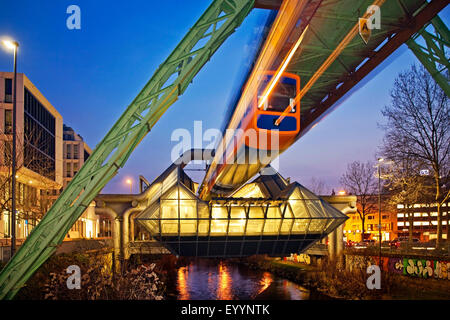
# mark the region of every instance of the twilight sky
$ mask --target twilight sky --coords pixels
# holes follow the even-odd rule
[[[74,128],[92,148],[98,143],[172,50],[209,5],[210,0],[170,0],[164,1],[132,0],[125,2],[102,0],[57,0],[18,0],[0,2],[0,36],[9,36],[20,42],[18,72],[25,73],[63,117],[64,123]],[[280,173],[307,186],[313,177],[325,182],[329,190],[340,188],[339,179],[350,161],[373,159],[383,133],[376,125],[383,120],[380,111],[389,101],[389,92],[398,73],[417,61],[404,44],[396,54],[379,66],[371,80],[345,100],[340,106],[280,156]],[[123,169],[105,188],[102,192],[129,193],[129,186],[123,182],[130,177],[135,181],[133,188],[137,193],[137,175],[141,174],[151,181],[171,164],[170,150],[178,143],[171,141],[171,133],[179,127],[193,132],[195,120],[203,120],[203,130],[210,128],[221,128],[223,116],[244,65],[248,46],[253,41],[256,30],[265,20],[268,10],[257,9],[252,11],[242,25],[222,46],[196,77],[184,94],[166,113],[136,149]],[[75,4],[81,8],[81,30],[70,30],[66,28],[67,6]],[[12,71],[12,55],[0,49],[0,71]],[[450,11],[448,6],[440,15],[448,25]]]

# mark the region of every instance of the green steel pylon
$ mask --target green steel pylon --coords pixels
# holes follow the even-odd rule
[[[450,88],[448,76],[448,72],[450,64],[448,54],[448,49],[450,46],[450,35],[449,30],[443,21],[436,15],[431,21],[429,25],[424,27],[406,42],[408,46],[448,96],[450,96]],[[422,40],[423,44],[419,44],[418,40]]]
[[[214,0],[212,3],[156,72],[99,144],[89,158],[50,209],[2,271],[0,275],[0,299],[11,299],[39,267],[52,255],[67,233],[98,193],[125,163],[132,152],[168,108],[183,93],[194,77],[220,46],[242,22],[253,7],[254,0]]]

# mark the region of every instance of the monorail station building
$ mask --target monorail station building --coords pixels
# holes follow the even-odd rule
[[[283,256],[304,251],[316,242],[326,237],[347,219],[346,215],[298,183],[290,183],[278,173],[270,175],[261,175],[251,182],[244,185],[227,198],[213,197],[208,201],[202,201],[196,194],[198,184],[191,180],[183,169],[190,160],[194,160],[194,152],[190,151],[183,155],[184,160],[175,162],[152,183],[147,183],[139,195],[98,195],[96,199],[98,213],[109,213],[116,222],[115,230],[122,233],[120,237],[114,236],[116,240],[115,246],[123,259],[128,259],[131,253],[129,244],[136,239],[136,230],[142,226],[154,240],[159,242],[173,254],[183,256],[220,257],[234,257],[264,254],[275,256]]]

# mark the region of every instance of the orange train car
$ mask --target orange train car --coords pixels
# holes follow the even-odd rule
[[[257,173],[291,145],[295,142],[300,130],[300,101],[296,100],[300,89],[300,79],[298,75],[287,73],[283,73],[263,104],[259,103],[263,92],[274,75],[275,71],[266,71],[261,76],[259,88],[252,99],[252,103],[246,109],[236,129],[234,138],[224,147],[218,163],[209,168],[200,190],[200,197],[206,199],[210,193],[219,196],[228,196]],[[276,122],[288,106],[292,106],[277,126]]]
[[[276,137],[279,150],[285,150],[293,143],[300,130],[300,102],[295,100],[300,90],[300,79],[298,75],[287,73],[283,73],[275,86],[268,96],[263,105],[259,108],[262,92],[267,86],[275,72],[273,71],[266,71],[262,76],[258,92],[254,97],[252,105],[246,110],[250,110],[249,114],[243,118],[241,129],[245,130],[252,129],[256,131],[258,139],[258,145],[253,145],[247,139],[246,144],[248,147],[262,149],[272,149],[270,137]],[[291,106],[291,110],[277,126],[275,122],[281,115],[287,106]],[[260,138],[265,140],[267,136],[268,141],[260,141]]]

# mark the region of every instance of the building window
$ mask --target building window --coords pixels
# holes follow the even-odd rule
[[[69,144],[67,144],[67,151],[66,156],[67,154],[67,159],[72,159],[71,145]]]
[[[7,103],[12,103],[12,79],[5,78],[5,97],[4,102]]]
[[[4,141],[4,145],[3,146],[4,148],[3,153],[4,151],[3,158],[3,164],[6,166],[11,166],[12,162],[12,142],[10,141]]]
[[[3,191],[3,199],[7,201],[11,200],[10,199],[11,184],[12,184],[10,179],[8,179],[8,180],[4,182]]]
[[[368,220],[373,220],[374,218],[374,216],[368,216]]]
[[[34,97],[30,91],[25,86],[24,91],[24,136],[27,141],[24,141],[24,166],[38,173],[51,179],[55,179],[55,118],[44,106],[38,99]]]
[[[77,165],[78,164],[74,163],[73,172],[73,176],[75,176],[76,175],[78,171]]]
[[[24,184],[20,183],[18,183],[19,199],[19,203],[23,205],[24,203]]]
[[[79,159],[79,146],[77,145],[72,146],[74,147],[74,152],[73,150],[74,155],[74,159]]]
[[[66,170],[66,177],[71,177],[71,163],[67,163]]]
[[[382,215],[382,219],[388,219],[388,215]]]
[[[5,109],[5,116],[4,129],[4,133],[7,134],[12,134],[12,110]]]
[[[3,211],[4,230],[4,236],[5,238],[9,238],[10,236],[10,215],[8,211]]]

